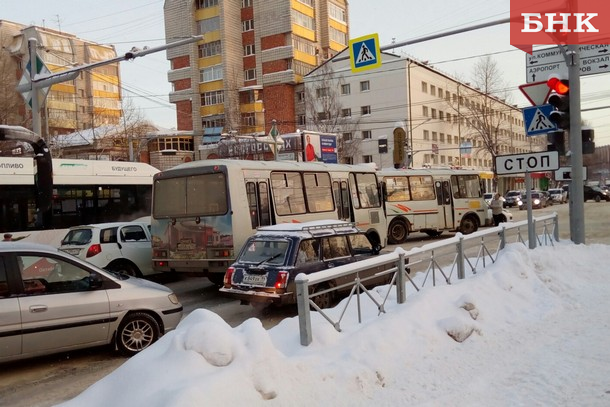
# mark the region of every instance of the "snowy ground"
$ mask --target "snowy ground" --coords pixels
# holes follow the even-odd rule
[[[532,251],[518,243],[508,245],[495,264],[478,274],[450,286],[430,287],[409,296],[405,304],[397,305],[392,297],[386,313],[377,318],[377,309],[363,297],[363,303],[369,305],[364,314],[364,323],[358,325],[355,309],[350,309],[339,333],[317,314],[313,315],[313,343],[307,347],[299,345],[298,319],[292,318],[267,331],[258,319],[250,319],[233,329],[213,312],[203,309],[195,310],[174,330],[149,349],[134,357],[64,406],[235,406],[239,405],[328,406],[466,405],[471,406],[610,406],[610,325],[607,311],[610,305],[610,282],[608,278],[610,245],[575,245],[569,241],[562,241],[555,247],[542,247]],[[459,343],[451,337],[465,339]]]

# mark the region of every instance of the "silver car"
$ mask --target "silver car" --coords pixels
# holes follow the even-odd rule
[[[106,271],[50,246],[18,242],[0,242],[0,362],[8,361],[96,346],[111,344],[125,355],[132,355],[148,347],[166,332],[175,328],[181,319],[183,309],[175,294],[168,288],[153,282]]]

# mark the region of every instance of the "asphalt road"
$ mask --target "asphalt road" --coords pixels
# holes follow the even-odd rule
[[[106,348],[97,348],[0,365],[0,406],[26,407],[37,406],[51,406],[74,397],[91,385],[120,366],[127,359]],[[284,318],[296,315],[296,310],[285,309],[268,311],[263,314],[251,307],[242,305],[238,302],[221,297],[205,278],[185,278],[177,281],[166,282],[177,294],[185,308],[185,315],[197,308],[202,307],[214,311],[222,317],[232,326],[237,326],[247,319],[253,317],[261,318],[264,326],[269,328],[275,325]],[[599,243],[610,244],[610,202],[591,202],[585,202],[585,232],[586,244]],[[559,234],[561,239],[570,239],[569,214],[569,205],[564,204],[533,211],[533,216],[557,212],[559,216]],[[424,234],[417,233],[410,236],[408,242],[402,246],[406,249],[448,237],[453,233],[444,233],[438,238],[431,238]],[[527,211],[511,210],[515,221],[527,219]],[[389,246],[386,250],[392,250],[394,246]]]

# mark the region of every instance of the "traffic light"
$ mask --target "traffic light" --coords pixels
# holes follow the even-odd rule
[[[557,151],[560,156],[566,155],[565,141],[565,137],[563,129],[558,131],[554,131],[547,133],[547,151]]]
[[[592,129],[582,129],[581,133],[582,141],[582,154],[593,154],[595,151],[594,134],[594,130]]]
[[[569,102],[569,80],[563,80],[553,76],[547,81],[547,85],[553,92],[547,101],[556,109],[550,113],[549,118],[552,122],[556,124],[558,128],[564,130],[569,129],[570,125],[570,120],[569,111],[570,107]]]

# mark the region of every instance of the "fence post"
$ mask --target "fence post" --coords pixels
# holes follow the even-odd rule
[[[298,315],[299,322],[300,340],[301,345],[308,346],[312,341],[312,336],[311,319],[309,303],[308,282],[308,278],[301,276],[302,277],[297,276],[295,280],[296,284]]]
[[[501,231],[499,232],[500,240],[500,250],[502,250],[505,248],[506,240],[505,231],[505,227],[503,224]]]
[[[558,215],[559,214],[555,213],[554,222],[554,237],[555,241],[559,242],[559,236],[558,219]]]
[[[464,253],[463,252],[463,236],[460,236],[457,245],[456,243],[457,256],[456,260],[457,264],[457,273],[458,279],[465,279]]]
[[[405,256],[403,252],[398,255],[397,267],[398,271],[397,272],[396,286],[397,292],[397,304],[403,304],[406,300],[405,274],[405,265],[404,260]]]

